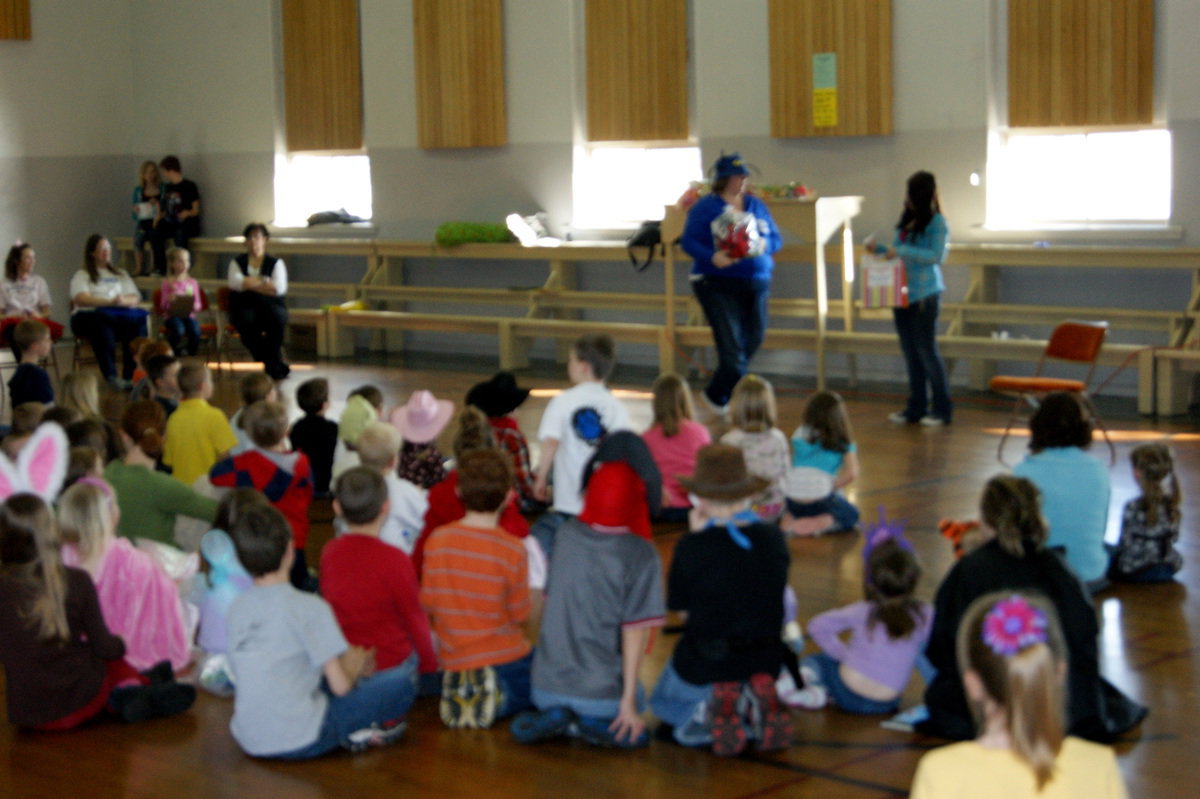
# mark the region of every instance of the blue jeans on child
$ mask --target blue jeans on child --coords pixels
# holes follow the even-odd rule
[[[695,725],[687,724],[711,696],[712,688],[710,684],[698,685],[690,683],[678,675],[672,664],[669,660],[661,673],[650,699],[650,707],[655,716],[672,727],[675,740],[684,746],[702,746],[712,743],[711,729],[705,724],[702,729],[694,729]]]
[[[859,510],[840,493],[835,492],[822,499],[811,502],[799,502],[789,499],[785,500],[788,513],[795,518],[808,518],[828,513],[833,517],[834,527],[838,530],[848,530],[856,526],[860,517]]]
[[[197,321],[190,317],[167,317],[164,323],[168,342],[177,356],[188,355],[196,355],[199,349],[200,333]]]
[[[839,671],[840,663],[826,653],[822,652],[805,658],[802,663],[816,672],[821,683],[826,689],[831,700],[842,710],[850,713],[869,715],[895,713],[899,704],[899,698],[885,702],[869,699],[858,694],[845,685],[841,679]]]
[[[316,740],[305,747],[271,756],[278,759],[297,760],[313,758],[342,747],[348,747],[350,734],[373,725],[400,719],[407,713],[416,695],[417,673],[417,658],[415,653],[401,664],[363,679],[347,694],[340,696],[331,695],[321,729]]]
[[[542,548],[548,565],[551,559],[554,541],[557,529],[566,521],[575,517],[570,514],[551,510],[540,516],[530,527],[530,533]]]
[[[495,666],[496,679],[503,696],[503,700],[496,710],[496,719],[505,718],[531,708],[533,704],[531,700],[531,668],[533,656],[532,650],[528,655],[511,662]]]
[[[532,704],[541,712],[554,707],[567,707],[582,720],[589,719],[593,720],[598,724],[602,723],[606,726],[616,718],[619,712],[620,699],[598,699],[574,696],[546,691],[533,687],[531,691]],[[643,710],[645,703],[644,689],[639,682],[636,693],[636,705],[639,711]]]

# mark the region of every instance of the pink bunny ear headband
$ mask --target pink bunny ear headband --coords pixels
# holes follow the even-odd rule
[[[38,427],[21,451],[15,463],[4,457],[0,457],[0,501],[7,500],[10,496],[20,493],[33,493],[49,503],[57,497],[67,470],[69,445],[65,432],[57,423],[47,423]]]

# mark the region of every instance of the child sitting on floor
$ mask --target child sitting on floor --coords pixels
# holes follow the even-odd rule
[[[1165,444],[1155,442],[1135,447],[1130,457],[1135,479],[1142,495],[1125,503],[1119,542],[1112,553],[1108,574],[1111,579],[1129,582],[1167,582],[1182,566],[1182,557],[1175,545],[1179,538],[1181,518],[1181,494],[1170,451]],[[1165,481],[1169,481],[1169,491],[1164,491]]]
[[[557,529],[539,640],[533,659],[532,700],[537,709],[515,718],[510,729],[517,742],[530,743],[565,735],[599,746],[638,747],[648,741],[642,713],[644,697],[638,673],[653,628],[665,623],[660,560],[653,544],[632,531],[648,523],[650,513],[646,487],[633,467],[623,459],[600,463],[589,476],[579,516],[564,521]]]
[[[711,436],[707,428],[695,421],[691,392],[686,382],[678,374],[670,373],[659,376],[653,384],[653,426],[642,435],[661,473],[664,498],[658,519],[665,522],[686,523],[691,504],[675,475],[690,474],[694,471],[698,451],[711,443]]]
[[[176,671],[184,669],[191,660],[190,644],[194,630],[195,613],[186,614],[177,587],[150,554],[139,549],[128,539],[115,534],[119,511],[108,484],[94,477],[85,477],[65,491],[59,499],[59,521],[65,546],[63,552],[63,564],[84,569],[92,577],[105,619],[110,629],[124,640],[126,647],[125,659],[138,670],[146,669],[166,659]]]
[[[524,627],[531,611],[527,559],[523,543],[498,527],[501,508],[513,500],[512,478],[506,455],[492,448],[463,453],[456,469],[457,489],[466,513],[462,518],[434,530],[426,545],[420,600],[432,619],[441,664],[444,669],[440,714],[445,725],[452,727],[488,728],[496,721],[529,707],[531,645]]]
[[[171,469],[175,478],[190,486],[199,478],[207,475],[214,463],[223,458],[237,445],[237,439],[224,413],[209,403],[213,388],[210,372],[202,362],[190,360],[183,364],[178,374],[178,382],[183,400],[168,419],[162,461]]]
[[[866,600],[817,615],[808,624],[808,635],[824,651],[805,659],[801,669],[806,687],[791,698],[786,692],[782,695],[790,704],[811,709],[823,707],[828,698],[843,711],[861,714],[895,713],[902,693],[927,642],[933,619],[932,606],[913,597],[922,570],[911,550],[895,540],[888,540],[873,549],[867,564]]]
[[[324,417],[329,405],[329,382],[324,378],[313,378],[300,384],[296,391],[297,404],[306,415],[292,424],[289,436],[293,448],[304,453],[308,456],[313,473],[315,495],[319,497],[327,496],[330,490],[333,464],[338,440],[338,424]]]
[[[376,422],[367,426],[358,437],[357,452],[362,466],[380,474],[385,482],[389,506],[379,534],[379,539],[411,556],[422,531],[429,504],[426,492],[396,474],[400,444],[400,434],[395,428],[385,422]],[[348,524],[338,516],[335,520],[335,530],[339,536],[348,529]]]
[[[397,472],[399,476],[426,490],[445,479],[446,472],[444,464],[445,458],[436,447],[436,439],[453,415],[454,405],[450,400],[437,400],[431,392],[422,390],[413,393],[406,405],[396,408],[391,415],[391,421],[403,438]]]
[[[431,674],[437,671],[437,659],[430,636],[430,628],[420,603],[417,577],[409,558],[396,548],[382,541],[380,535],[389,513],[388,488],[380,471],[363,466],[350,469],[337,479],[333,508],[347,529],[323,548],[320,561],[321,593],[333,609],[343,633],[351,644],[375,651],[375,666],[381,674],[393,669],[402,670],[416,686],[417,674]]]
[[[1064,735],[1066,701],[1064,686],[1068,652],[1054,608],[1042,600],[1022,593],[1000,592],[978,597],[967,610],[956,634],[959,665],[976,724],[976,740],[947,745],[924,755],[918,764],[910,796],[914,799],[937,799],[950,796],[970,796],[985,799],[1017,797],[1125,797],[1126,791],[1112,748]]]
[[[763,521],[773,522],[779,518],[784,508],[783,482],[790,461],[788,440],[776,426],[776,404],[772,384],[757,375],[747,374],[735,385],[729,404],[730,420],[733,428],[722,436],[721,443],[738,447],[743,452],[749,473],[768,481],[765,487],[752,501],[753,510]]]
[[[858,472],[858,459],[845,406],[840,396],[832,391],[819,391],[810,398],[804,410],[803,422],[792,435],[792,465],[785,479],[786,511],[780,523],[782,531],[803,536],[852,529],[859,521],[859,511],[839,491],[856,479]],[[813,477],[818,477],[824,490],[806,494],[798,485]]]
[[[311,472],[306,455],[288,449],[286,441],[287,417],[283,406],[276,402],[259,401],[247,408],[242,425],[252,438],[253,446],[240,454],[218,461],[209,472],[210,483],[218,488],[251,487],[263,492],[272,505],[282,512],[291,527],[296,551],[292,559],[295,571],[292,576],[293,585],[303,590],[316,590],[315,580],[309,575],[305,550],[310,526],[308,512],[313,496]]]
[[[534,472],[531,464],[527,441],[513,413],[529,396],[531,390],[519,388],[511,372],[502,371],[495,374],[490,380],[476,384],[467,393],[464,405],[477,407],[487,416],[498,448],[508,453],[512,462],[514,479],[521,510],[525,512],[542,511],[546,505],[534,497]]]
[[[353,751],[390,744],[401,736],[407,724],[403,721],[416,693],[410,677],[393,669],[373,676],[373,652],[347,644],[328,603],[316,595],[299,592],[288,583],[295,551],[287,520],[273,507],[253,506],[246,509],[233,525],[232,536],[240,562],[254,579],[254,586],[233,600],[228,613],[229,657],[237,689],[230,729],[241,748],[251,756],[296,760],[316,757],[341,747]]]
[[[54,403],[54,393],[49,374],[39,364],[50,352],[53,344],[49,327],[40,321],[26,318],[14,326],[12,337],[14,348],[21,352],[19,364],[8,382],[11,403],[14,408],[26,402],[36,402],[49,405]]]
[[[243,423],[245,412],[250,406],[259,401],[277,402],[279,398],[276,382],[264,371],[245,374],[239,381],[239,391],[242,404],[230,418],[230,425],[238,439],[238,443],[232,454],[236,455],[253,447],[252,437]]]
[[[686,614],[683,633],[653,692],[651,709],[669,728],[675,741],[686,746],[709,746],[716,755],[729,756],[741,753],[754,738],[759,751],[778,751],[792,745],[792,721],[777,697],[775,679],[791,654],[780,635],[784,620],[784,592],[791,558],[783,536],[776,526],[762,522],[751,509],[751,501],[772,484],[749,471],[741,450],[731,445],[711,445],[700,450],[694,475],[679,477],[682,486],[697,497],[690,521],[692,533],[678,539],[668,577],[668,608]]]

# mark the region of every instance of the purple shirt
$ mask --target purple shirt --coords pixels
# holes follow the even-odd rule
[[[900,693],[907,685],[917,658],[928,640],[933,619],[933,608],[927,603],[921,603],[923,614],[912,633],[904,639],[890,639],[882,622],[867,627],[873,603],[862,601],[823,613],[810,620],[808,627],[809,636],[831,657],[863,675]],[[840,634],[846,631],[850,632],[849,643],[845,642]]]

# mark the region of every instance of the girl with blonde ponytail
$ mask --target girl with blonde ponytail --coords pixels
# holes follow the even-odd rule
[[[973,602],[980,597],[998,591],[1036,592],[1048,599],[1060,623],[1067,654],[1065,678],[1067,701],[1065,728],[1069,734],[1099,742],[1108,742],[1140,723],[1148,711],[1121,693],[1100,674],[1097,644],[1099,632],[1098,618],[1084,586],[1059,553],[1044,546],[1048,533],[1040,508],[1040,493],[1030,480],[1002,474],[987,481],[980,504],[982,527],[994,536],[958,561],[942,581],[934,600],[934,623],[926,653],[936,672],[924,695],[930,719],[917,726],[921,732],[945,738],[968,739],[975,733],[969,691],[965,694],[955,640]]]
[[[1124,797],[1126,792],[1111,748],[1064,735],[1064,684],[1067,650],[1053,606],[1034,594],[999,592],[978,597],[967,609],[957,634],[957,658],[977,728],[975,740],[944,747],[924,756],[919,763],[910,796],[920,799],[960,796],[1013,799],[1023,797]]]

